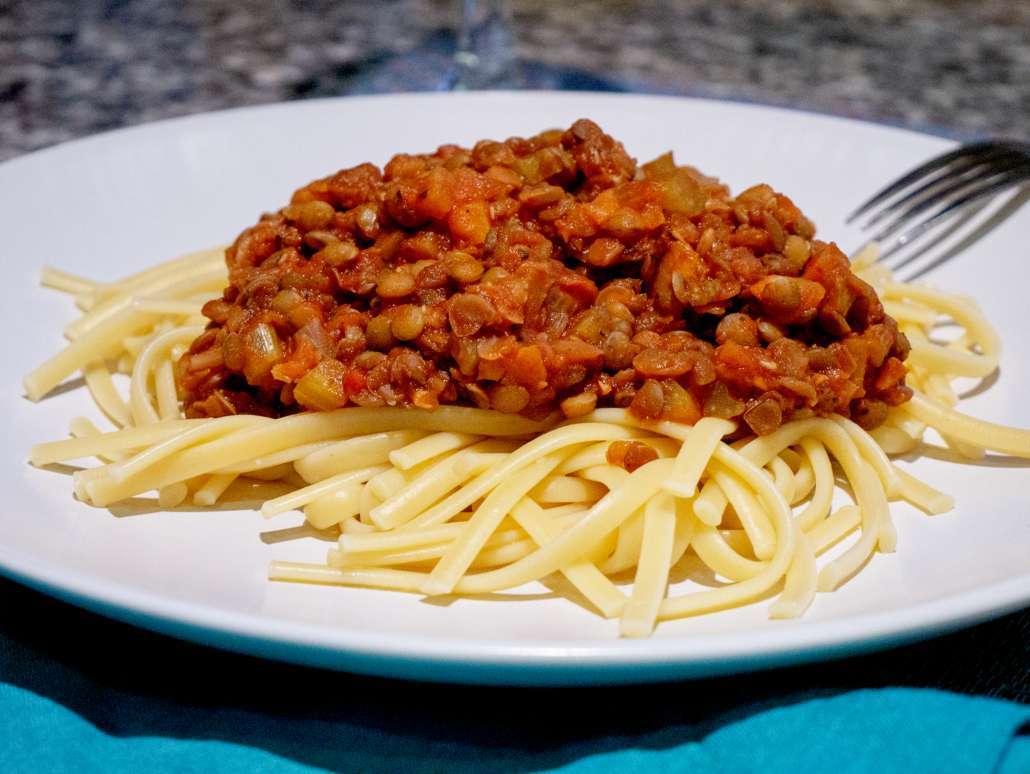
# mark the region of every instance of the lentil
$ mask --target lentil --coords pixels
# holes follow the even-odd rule
[[[584,118],[569,128],[501,142],[482,141],[472,151],[446,145],[433,154],[395,156],[382,170],[367,163],[315,181],[296,192],[290,204],[244,231],[226,252],[230,285],[202,308],[211,323],[178,362],[176,373],[189,417],[249,412],[273,416],[346,406],[467,404],[539,417],[559,409],[567,417],[583,416],[598,406],[626,406],[639,417],[691,422],[704,415],[741,419],[744,427],[763,435],[793,417],[841,413],[870,428],[882,422],[888,407],[908,400],[904,362],[909,345],[868,285],[856,277],[837,245],[814,239],[814,227],[789,198],[760,183],[733,197],[722,183],[666,155],[639,167],[618,141]],[[629,470],[654,450],[632,444],[613,452]]]

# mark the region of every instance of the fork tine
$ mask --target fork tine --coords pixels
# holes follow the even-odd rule
[[[846,218],[845,222],[849,223],[872,208],[920,179],[927,174],[943,167],[958,159],[973,155],[978,155],[988,152],[997,146],[994,142],[985,141],[962,146],[954,150],[933,158],[913,169],[875,193]]]
[[[1005,175],[950,202],[929,217],[913,226],[898,237],[885,249],[880,254],[880,260],[884,260],[906,246],[913,243],[941,222],[985,199],[994,196],[1000,192],[1030,179],[1030,163],[1010,169]]]
[[[896,199],[873,214],[861,228],[867,229],[880,222],[895,212],[911,203],[917,202],[933,194],[939,198],[943,192],[937,187],[952,180],[962,180],[971,181],[972,173],[981,172],[997,173],[1008,169],[1023,161],[1025,157],[1013,150],[1001,146],[987,152],[958,159],[952,164],[934,171],[929,180]]]
[[[1005,163],[990,169],[986,174],[979,178],[961,178],[953,181],[934,192],[934,195],[926,197],[912,204],[897,214],[895,218],[877,232],[871,241],[882,242],[901,228],[914,217],[934,207],[947,204],[953,195],[959,194],[966,189],[988,183],[1012,170],[1025,166],[1029,163],[1026,157],[1017,155]]]

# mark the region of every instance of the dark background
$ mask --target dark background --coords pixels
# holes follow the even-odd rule
[[[227,654],[153,635],[86,613],[4,580],[0,583],[0,677],[59,701],[111,734],[219,737],[263,747],[308,763],[339,767],[344,759],[332,743],[332,728],[357,727],[381,742],[386,766],[391,738],[424,738],[428,761],[445,759],[475,739],[484,771],[504,769],[506,756],[521,753],[538,766],[559,764],[581,743],[595,750],[618,746],[666,746],[699,737],[730,720],[769,706],[857,688],[890,685],[928,686],[1030,702],[1030,610],[935,640],[860,658],[706,681],[625,688],[507,691],[503,708],[492,688],[454,688],[441,705],[437,687],[328,673]],[[881,121],[963,137],[988,134],[1028,137],[1030,128],[1030,2],[844,0],[837,2],[593,2],[516,2],[518,52],[525,61],[561,67],[567,85],[591,86],[602,80],[617,88],[742,99]],[[0,159],[96,132],[173,116],[229,107],[368,90],[367,75],[390,65],[395,55],[422,49],[442,69],[453,46],[458,2],[351,3],[338,0],[304,3],[211,0],[110,2],[0,0]],[[247,730],[256,715],[278,719],[281,734],[257,738]],[[390,89],[430,85],[435,74],[422,72],[418,81],[388,80]]]
[[[527,61],[563,67],[634,89],[749,100],[851,116],[962,135],[1000,134],[1027,138],[1030,127],[1030,3],[1020,0],[718,0],[519,0],[513,3],[519,54]],[[388,57],[424,46],[442,53],[452,46],[461,0],[396,0],[380,2],[251,0],[0,0],[0,159],[90,133],[188,113],[314,96],[335,96],[360,88],[363,71]],[[394,90],[411,89],[412,83],[394,82]]]

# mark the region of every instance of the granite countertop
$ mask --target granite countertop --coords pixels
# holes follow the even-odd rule
[[[1030,3],[1013,0],[796,0],[790,3],[744,0],[663,2],[659,0],[519,0],[513,3],[518,54],[524,61],[564,68],[572,84],[589,87],[603,81],[617,88],[740,99],[876,120],[963,137],[987,134],[1030,137]],[[162,118],[229,107],[368,90],[364,74],[411,50],[428,50],[432,65],[398,75],[385,89],[433,88],[433,67],[445,68],[461,3],[456,0],[397,0],[385,2],[250,0],[129,0],[122,2],[39,0],[8,0],[0,5],[0,160],[83,135]]]

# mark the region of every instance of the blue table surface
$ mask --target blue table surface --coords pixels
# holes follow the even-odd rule
[[[523,761],[527,770],[557,766],[578,758],[584,750],[661,749],[704,738],[716,729],[763,711],[864,688],[891,686],[927,687],[1030,703],[1030,612],[1015,614],[947,636],[862,657],[713,679],[639,686],[548,689],[525,689],[447,686],[355,676],[259,660],[170,639],[103,618],[5,580],[0,580],[0,680],[54,701],[114,737],[204,738],[239,743],[311,766],[333,768],[340,753],[336,745],[318,737],[335,731],[360,739],[395,739],[407,750],[420,749],[458,761],[463,751],[475,754],[478,771],[511,770],[513,760]],[[399,764],[383,752],[383,771]]]

